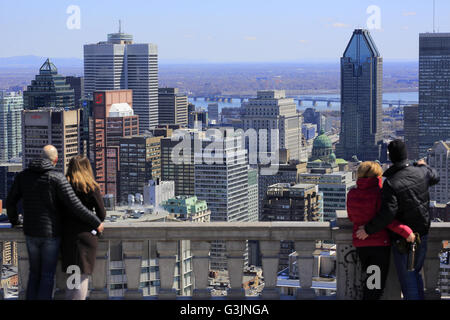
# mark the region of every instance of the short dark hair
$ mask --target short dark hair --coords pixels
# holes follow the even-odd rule
[[[401,140],[400,139],[396,139],[389,143],[388,147],[389,155],[390,160],[394,163],[403,161],[407,159],[407,151],[405,143]]]

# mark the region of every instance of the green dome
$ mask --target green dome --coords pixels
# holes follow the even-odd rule
[[[323,130],[321,130],[320,133],[320,135],[315,138],[313,143],[313,147],[316,148],[332,148],[332,143],[328,136],[326,135],[325,134]]]
[[[331,155],[329,157],[330,162],[332,163],[336,162],[336,157],[334,153],[331,153]]]

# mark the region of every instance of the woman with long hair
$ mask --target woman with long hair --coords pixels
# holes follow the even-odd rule
[[[67,215],[63,223],[63,232],[61,248],[62,252],[62,262],[63,272],[66,273],[68,267],[75,265],[80,268],[81,274],[80,285],[78,289],[66,289],[66,300],[85,300],[87,295],[89,278],[94,269],[98,239],[97,235],[89,226],[78,220]],[[66,176],[72,187],[84,206],[95,213],[102,222],[104,221],[106,214],[100,189],[98,184],[95,180],[89,158],[78,155],[70,160]]]

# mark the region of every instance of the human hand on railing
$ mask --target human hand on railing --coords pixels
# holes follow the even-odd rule
[[[406,241],[411,243],[415,242],[415,237],[416,239],[414,232],[411,232],[406,240]]]
[[[357,231],[356,234],[357,238],[361,240],[365,240],[369,235],[366,232],[364,228],[364,226],[360,226]]]

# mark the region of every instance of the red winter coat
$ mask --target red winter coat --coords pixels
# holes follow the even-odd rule
[[[380,246],[390,246],[390,240],[387,230],[385,229],[371,235],[364,240],[361,240],[356,237],[356,232],[359,226],[365,225],[367,223],[375,216],[380,209],[381,205],[381,197],[382,179],[381,178],[359,178],[357,181],[357,187],[349,191],[347,198],[347,210],[349,219],[354,223],[353,232],[353,247]],[[395,220],[387,226],[390,230],[399,234],[405,238],[407,238],[412,231],[408,226],[401,224],[399,221]]]

